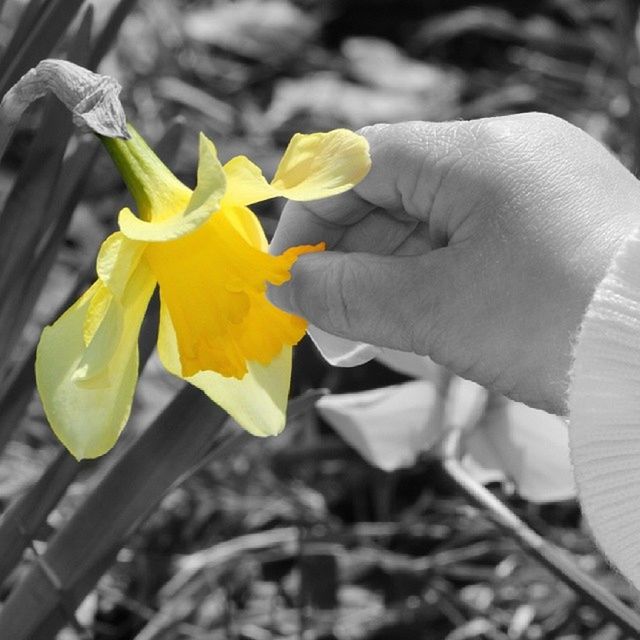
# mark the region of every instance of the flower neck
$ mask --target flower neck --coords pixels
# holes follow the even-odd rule
[[[145,221],[159,220],[172,215],[185,206],[191,195],[191,190],[178,180],[175,176],[159,158],[132,126],[127,125],[131,138],[127,140],[115,138],[99,137],[114,162],[128,189],[136,203],[138,216]]]

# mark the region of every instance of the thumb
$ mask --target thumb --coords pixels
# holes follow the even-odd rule
[[[447,287],[441,286],[447,266],[442,263],[442,251],[436,251],[426,255],[410,256],[381,256],[365,253],[322,252],[300,256],[293,267],[291,280],[278,287],[269,287],[269,298],[277,306],[287,311],[301,316],[324,331],[352,340],[424,354],[428,351],[428,337],[442,313],[445,297],[441,294]]]

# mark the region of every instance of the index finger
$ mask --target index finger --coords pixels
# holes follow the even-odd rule
[[[376,207],[365,201],[352,191],[345,193],[325,199],[308,202],[288,201],[284,208],[270,246],[270,251],[276,255],[290,247],[303,244],[316,244],[324,241],[329,249],[338,244],[349,225],[357,223]]]

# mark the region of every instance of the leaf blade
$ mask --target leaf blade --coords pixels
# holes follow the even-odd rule
[[[25,73],[39,61],[47,56],[68,28],[84,0],[46,0],[38,12],[35,20],[29,15],[28,25],[19,28],[9,45],[11,55],[4,54],[2,59],[6,61],[4,67],[0,66],[0,96],[4,95],[9,88]],[[33,0],[33,4],[38,4]]]
[[[42,559],[47,568],[45,573],[38,565],[33,566],[11,594],[0,611],[0,636],[20,640],[50,637],[66,620],[59,607],[73,610],[112,562],[124,541],[152,510],[164,495],[212,456],[227,456],[233,448],[251,440],[251,436],[227,419],[227,415],[194,387],[186,386],[153,423],[120,457],[92,493],[64,527],[53,536]],[[303,397],[291,403],[291,414],[307,409],[316,398]],[[46,573],[56,576],[53,583]]]

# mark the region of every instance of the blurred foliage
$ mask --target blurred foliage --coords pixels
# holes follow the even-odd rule
[[[332,432],[313,411],[296,416],[281,438],[255,441],[229,456],[210,462],[172,491],[118,553],[116,562],[87,597],[59,640],[152,640],[192,638],[254,640],[283,638],[350,639],[617,639],[625,636],[605,618],[583,603],[461,498],[435,461],[424,458],[411,468],[386,474],[371,467]],[[272,174],[284,143],[295,132],[416,119],[437,120],[491,116],[526,110],[545,110],[570,120],[606,144],[632,169],[639,165],[638,65],[635,3],[618,0],[561,0],[469,3],[462,0],[140,0],[136,3],[101,0],[95,7],[93,49],[75,51],[124,84],[123,99],[129,118],[151,141],[165,140],[160,152],[187,184],[194,176],[197,131],[203,130],[216,141],[222,160],[243,152]],[[61,531],[117,458],[76,468],[62,462],[36,400],[28,404],[26,417],[18,419],[30,399],[30,353],[40,328],[90,275],[98,244],[115,223],[115,214],[127,198],[104,153],[91,165],[89,150],[74,138],[66,153],[36,173],[30,194],[44,223],[60,219],[45,196],[54,182],[61,197],[54,205],[74,213],[68,228],[50,229],[58,253],[47,251],[48,267],[34,274],[14,269],[40,296],[29,320],[25,308],[2,337],[4,376],[0,440],[9,441],[0,465],[0,499],[6,507],[48,469],[61,469],[63,498],[33,533],[36,542],[3,585],[3,597],[19,582],[54,531]],[[637,595],[606,566],[585,531],[575,501],[536,506],[521,499],[506,482],[493,489],[535,529],[571,552],[577,563],[625,601],[637,604]],[[62,34],[73,17],[70,3],[0,1],[0,73],[18,61],[14,34],[49,33],[42,47],[62,56],[72,47],[79,17],[60,39],[51,31],[32,31],[38,12],[59,10],[55,23]],[[293,394],[323,387],[335,392],[361,391],[407,380],[376,362],[351,370],[331,369],[305,341],[297,350]],[[47,145],[37,125],[56,107],[37,105],[27,113],[0,168],[0,202],[12,204],[17,221],[25,212],[19,189],[21,167],[39,164],[29,158],[34,144]],[[120,453],[162,411],[179,388],[150,357]],[[259,206],[268,233],[274,229],[279,203]],[[73,613],[60,607],[62,619],[72,620]]]

